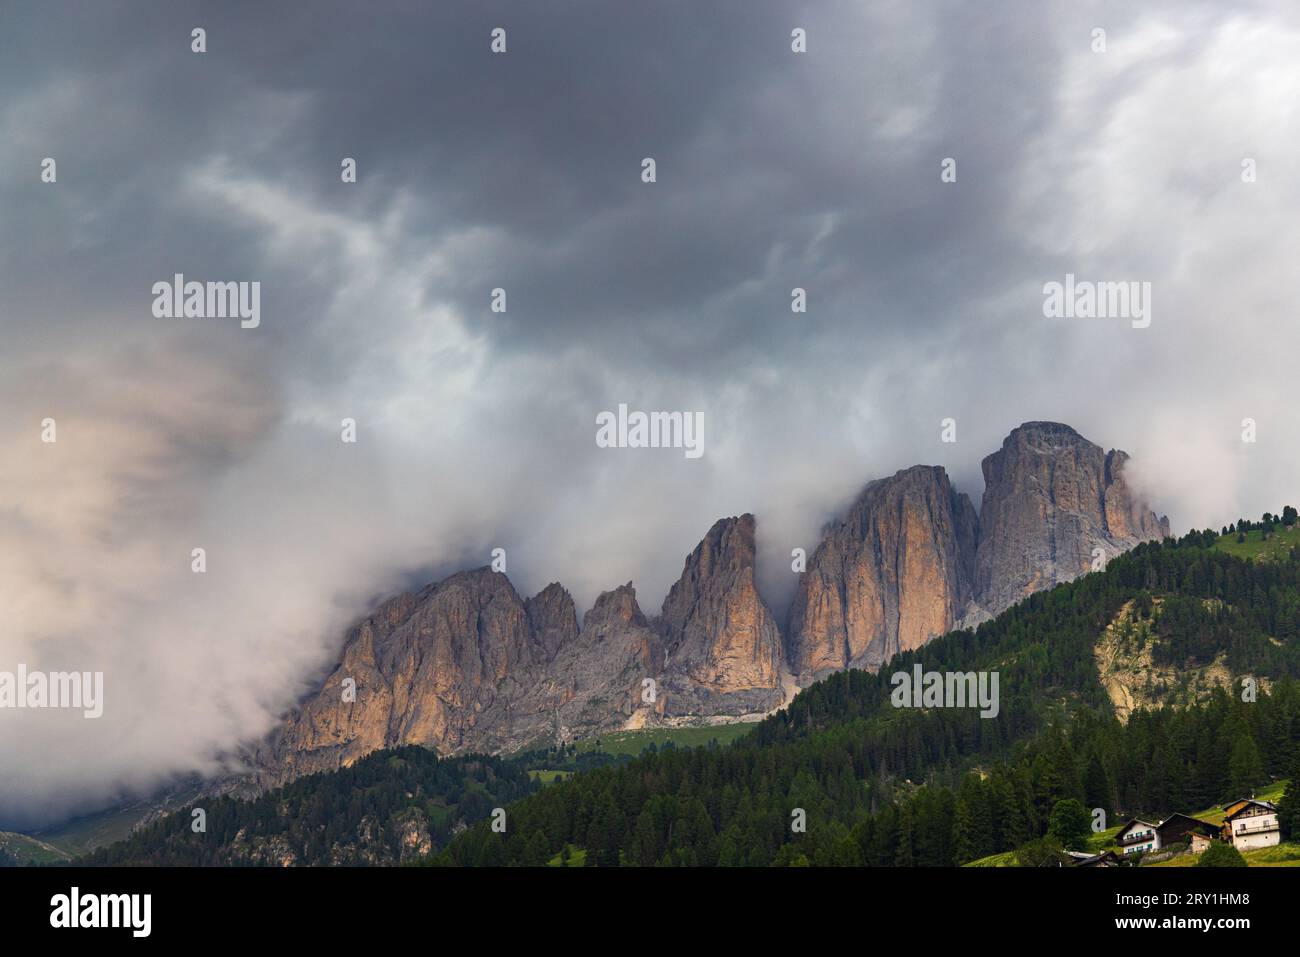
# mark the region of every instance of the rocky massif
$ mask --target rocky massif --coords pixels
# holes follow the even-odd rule
[[[763,714],[783,703],[783,651],[779,627],[755,587],[755,517],[747,515],[719,520],[690,556],[655,620],[643,615],[631,582],[601,594],[578,626],[573,597],[556,582],[525,601],[505,576],[486,567],[457,574],[424,590],[391,598],[349,632],[338,667],[256,754],[259,784],[272,787],[304,774],[345,766],[373,750],[417,743],[445,753],[510,751],[612,728],[728,720]]]
[[[1125,452],[1105,452],[1066,425],[1037,422],[1021,425],[982,465],[986,483],[980,514],[939,467],[917,466],[867,485],[842,519],[828,524],[799,581],[784,634],[758,591],[755,578],[755,518],[748,514],[718,521],[689,556],[656,617],[646,618],[631,582],[602,594],[580,622],[571,595],[557,583],[524,600],[503,573],[481,568],[388,600],[348,632],[338,666],[257,753],[258,783],[279,784],[305,773],[347,765],[375,749],[418,743],[445,754],[506,751],[616,728],[732,721],[779,708],[796,686],[848,666],[875,669],[900,650],[913,649],[946,631],[983,620],[1032,592],[1076,577],[1092,568],[1095,549],[1107,557],[1168,532],[1168,524],[1136,499],[1124,479]]]
[[[1128,455],[1121,451],[1106,452],[1063,424],[1033,421],[1010,433],[1000,450],[985,458],[982,465],[986,485],[980,517],[980,538],[976,561],[976,598],[987,613],[996,614],[1037,590],[1070,580],[1092,569],[1095,557],[1106,560],[1144,541],[1169,536],[1168,519],[1158,517],[1134,497],[1123,476]]]

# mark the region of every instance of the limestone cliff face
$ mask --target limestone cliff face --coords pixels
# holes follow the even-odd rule
[[[584,617],[582,627],[573,640],[565,644],[524,699],[523,710],[543,717],[550,735],[562,742],[595,731],[622,727],[645,706],[643,700],[644,680],[658,677],[664,660],[662,642],[640,609],[631,582],[601,594]]]
[[[544,663],[530,626],[527,607],[504,575],[485,568],[458,574],[420,592],[392,598],[350,631],[338,666],[325,681],[320,691],[289,717],[270,747],[271,778],[276,781],[348,764],[375,749],[404,744],[422,744],[450,754],[470,746],[490,748],[512,736],[512,702],[522,695],[536,669]],[[344,683],[349,679],[355,683],[355,694]]]
[[[844,519],[829,526],[796,590],[790,613],[788,650],[791,669],[803,682],[830,671],[850,667],[875,668],[899,651],[915,648],[950,629],[967,610],[972,594],[975,552],[979,523],[968,497],[953,490],[943,468],[918,466],[867,486]]]
[[[1170,535],[1168,517],[1159,517],[1130,490],[1124,478],[1124,468],[1129,459],[1128,454],[1120,450],[1112,450],[1107,453],[1105,464],[1105,486],[1103,514],[1107,530],[1111,538],[1125,547],[1131,547],[1143,541],[1160,540]]]
[[[716,714],[761,712],[775,707],[781,700],[782,643],[778,625],[758,592],[755,581],[755,519],[751,513],[718,521],[687,559],[681,576],[671,589],[662,606],[659,625],[665,641],[667,661],[664,679],[667,714]]]
[[[1128,456],[1120,451],[1105,452],[1065,424],[1031,421],[1012,431],[999,451],[983,459],[983,472],[986,485],[980,517],[981,532],[976,561],[976,598],[987,613],[996,614],[1035,591],[1077,578],[1093,568],[1093,548],[1100,548],[1107,560],[1145,540],[1162,538],[1169,533],[1168,519],[1158,517],[1132,495],[1122,475]]]

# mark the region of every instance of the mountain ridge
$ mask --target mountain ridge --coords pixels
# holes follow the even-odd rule
[[[691,552],[656,616],[643,613],[632,582],[602,593],[580,619],[571,594],[557,581],[525,599],[504,574],[483,566],[386,600],[348,631],[338,662],[318,691],[306,698],[251,755],[257,787],[281,785],[303,774],[345,766],[374,750],[418,743],[445,754],[506,753],[610,730],[754,720],[785,706],[798,688],[841,668],[875,668],[901,650],[915,649],[958,626],[975,625],[1028,594],[1088,572],[1099,551],[1104,559],[1168,533],[1168,524],[1134,496],[1122,477],[1127,453],[1103,449],[1061,423],[1027,422],[1010,433],[1000,449],[982,460],[986,484],[979,514],[941,466],[914,466],[866,484],[844,516],[829,523],[799,580],[784,628],[777,622],[758,587],[755,573],[757,521],[750,512],[717,520]]]

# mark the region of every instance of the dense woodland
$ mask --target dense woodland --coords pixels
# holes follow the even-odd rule
[[[225,797],[199,802],[152,824],[125,841],[94,852],[77,863],[96,865],[147,864],[167,865],[276,864],[290,854],[296,864],[394,864],[406,859],[412,847],[403,840],[427,835],[433,849],[443,846],[457,829],[487,817],[493,809],[532,793],[537,787],[520,763],[479,756],[439,759],[433,751],[418,747],[403,747],[372,754],[346,769],[307,776],[250,801]],[[198,805],[206,814],[206,831],[197,834],[192,828],[192,809]]]
[[[1218,533],[1207,531],[1134,549],[1099,572],[1033,596],[974,631],[957,631],[897,657],[877,674],[850,670],[820,681],[732,746],[659,750],[624,760],[565,752],[508,759],[471,757],[443,760],[417,747],[376,754],[343,771],[314,775],[252,801],[206,801],[208,833],[192,834],[188,808],[91,857],[85,863],[269,863],[265,850],[290,848],[297,863],[389,863],[408,860],[413,814],[421,816],[436,851],[423,861],[435,865],[542,865],[562,858],[592,865],[803,865],[943,866],[1019,847],[1027,860],[1036,846],[1081,845],[1092,808],[1103,808],[1110,819],[1194,812],[1282,777],[1300,780],[1300,557],[1293,549],[1284,561],[1251,562],[1214,549]],[[1192,706],[1136,711],[1126,725],[1116,719],[1092,657],[1097,638],[1128,604],[1128,628],[1148,639],[1155,662],[1193,670],[1221,657],[1235,675],[1261,679],[1254,695],[1219,689]],[[972,709],[897,709],[890,704],[891,675],[918,663],[927,671],[998,671],[1001,713],[987,720]],[[575,767],[580,773],[539,790],[528,767]],[[1284,832],[1300,823],[1294,789],[1282,802]],[[488,827],[492,807],[507,807],[504,834]]]

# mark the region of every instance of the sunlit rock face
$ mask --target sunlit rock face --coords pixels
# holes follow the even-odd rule
[[[1122,475],[1128,455],[1121,451],[1106,452],[1064,424],[1032,421],[1011,432],[1000,449],[982,461],[986,486],[980,517],[980,536],[976,562],[976,599],[987,613],[996,614],[1035,591],[1069,581],[1094,568],[1094,549],[1100,549],[1103,561],[1148,540],[1161,539],[1169,534],[1169,523],[1134,498]]]
[[[868,485],[843,519],[829,526],[798,587],[790,612],[788,653],[791,669],[803,682],[844,667],[876,668],[898,651],[915,648],[950,629],[970,608],[978,521],[968,497],[953,490],[944,469],[919,465]]]
[[[757,590],[755,579],[755,516],[748,514],[718,521],[684,563],[684,570],[664,601],[659,623],[667,655],[665,670],[666,714],[741,714],[767,711],[781,702],[782,642],[778,625]]]

